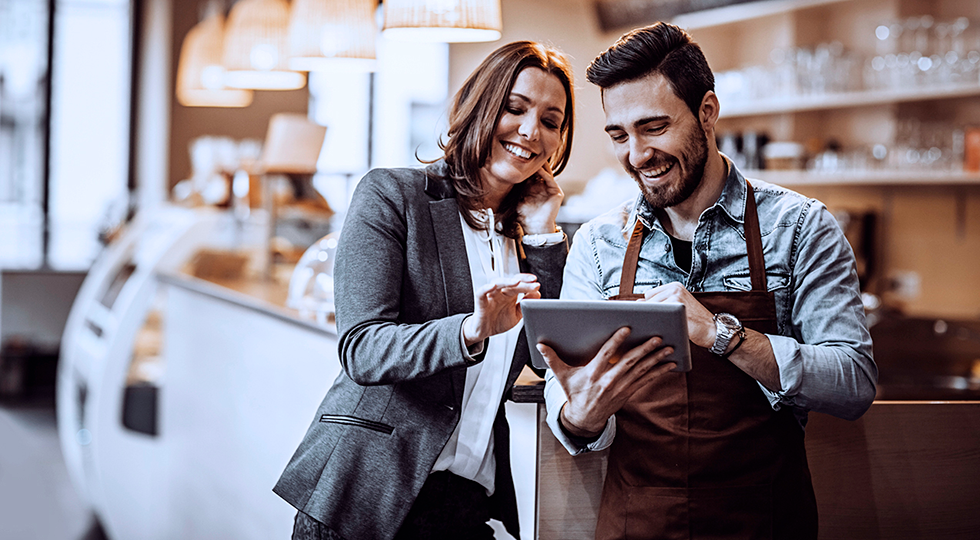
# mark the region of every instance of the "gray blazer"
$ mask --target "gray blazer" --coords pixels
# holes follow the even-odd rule
[[[335,269],[336,315],[342,371],[325,396],[308,431],[273,490],[283,499],[349,540],[393,538],[459,420],[467,365],[460,344],[461,323],[473,309],[473,289],[454,187],[444,177],[446,166],[441,160],[422,169],[376,169],[368,172],[355,191],[338,247]],[[509,456],[509,429],[501,405],[494,426],[496,475],[491,514],[519,538],[516,501]],[[543,297],[558,298],[567,248],[566,242],[539,248],[526,246],[521,270],[537,275]],[[519,338],[507,384],[509,389],[530,355],[523,331]]]

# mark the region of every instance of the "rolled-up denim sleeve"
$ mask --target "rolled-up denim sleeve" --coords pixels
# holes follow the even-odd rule
[[[780,373],[781,391],[774,392],[762,387],[774,408],[786,405],[805,411],[816,411],[851,420],[859,418],[870,406],[876,394],[877,369],[873,359],[871,338],[866,323],[853,253],[837,222],[822,204],[812,201],[800,223],[794,243],[793,277],[790,294],[790,336],[768,335]]]
[[[591,224],[587,223],[576,231],[565,265],[560,298],[578,300],[599,300],[604,298],[599,284],[598,271],[595,261]],[[547,412],[547,423],[558,440],[573,456],[586,452],[602,450],[612,444],[616,430],[615,415],[609,418],[603,431],[598,439],[585,446],[580,445],[570,439],[561,428],[558,422],[558,416],[562,408],[567,401],[567,396],[551,370],[546,371],[545,401]]]

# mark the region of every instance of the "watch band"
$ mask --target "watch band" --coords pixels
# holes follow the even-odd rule
[[[746,335],[744,328],[738,333],[739,340],[733,348],[728,352],[721,355],[721,359],[728,359],[742,344],[745,341]]]
[[[714,344],[710,347],[709,352],[720,356],[724,354],[730,343],[733,338],[744,331],[740,321],[734,316],[728,313],[716,313],[713,318],[716,325],[716,334]]]

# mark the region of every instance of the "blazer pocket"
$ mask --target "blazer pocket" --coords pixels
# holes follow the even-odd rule
[[[389,435],[393,432],[393,427],[389,425],[382,423],[345,415],[332,415],[322,414],[319,419],[319,423],[328,423],[360,427]]]

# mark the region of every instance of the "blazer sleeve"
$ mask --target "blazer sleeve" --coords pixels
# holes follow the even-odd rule
[[[437,255],[432,253],[434,264],[429,268],[408,269],[406,263],[406,243],[419,235],[419,231],[409,231],[409,227],[419,227],[418,209],[423,203],[422,181],[414,182],[407,175],[424,173],[408,169],[377,169],[369,172],[359,183],[354,193],[339,241],[334,276],[336,318],[339,337],[339,355],[343,368],[350,378],[360,385],[392,384],[431,376],[445,370],[466,365],[460,337],[462,321],[468,313],[459,313],[423,321],[426,306],[402,306],[403,288],[416,286],[405,272],[436,272]]]
[[[558,298],[562,287],[563,279],[563,273],[568,252],[567,239],[552,245],[544,246],[534,246],[522,245],[526,257],[522,265],[522,271],[535,275],[541,286],[540,291],[542,298]]]

